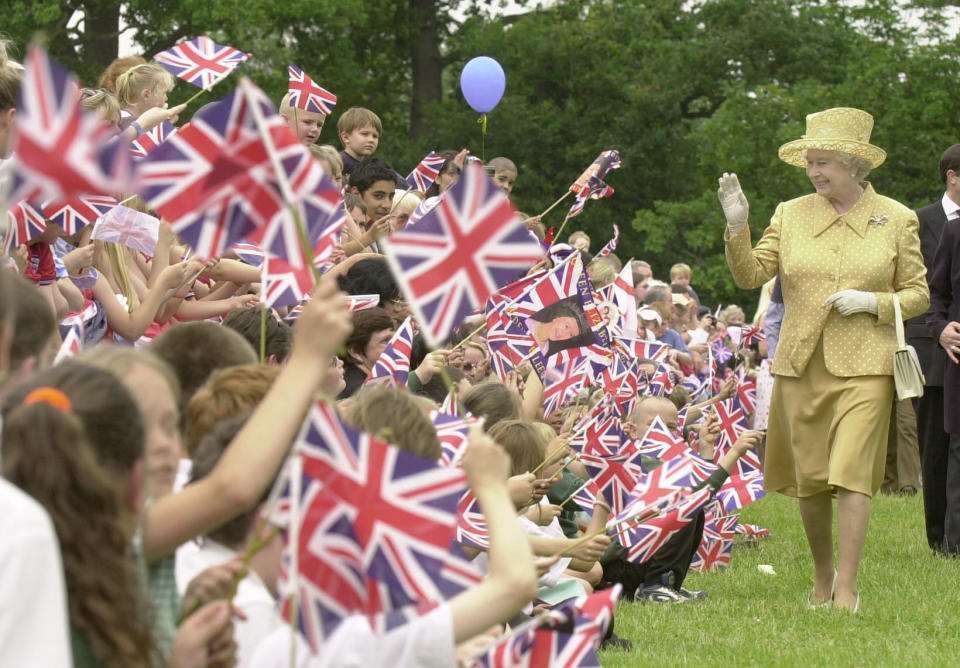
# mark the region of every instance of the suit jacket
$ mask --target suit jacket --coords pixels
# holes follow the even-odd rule
[[[944,370],[947,359],[945,353],[930,333],[927,323],[930,311],[910,319],[906,324],[906,336],[908,343],[916,349],[926,381],[926,386],[943,386]],[[937,201],[917,210],[921,248],[927,272],[927,280],[929,285],[933,267],[934,257],[946,219],[941,200]]]
[[[931,305],[927,320],[927,324],[932,337],[938,342],[941,333],[950,321],[960,321],[960,259],[953,261],[960,251],[960,221],[950,221],[945,224],[935,255],[930,279]],[[951,434],[960,433],[960,411],[952,410],[960,399],[960,367],[948,360],[946,364],[943,383],[944,389],[944,429]]]
[[[892,199],[877,195],[867,182],[863,194],[852,209],[840,216],[826,198],[813,194],[779,204],[758,245],[751,250],[749,227],[726,239],[726,256],[736,284],[743,289],[756,288],[780,273],[785,311],[773,366],[773,374],[800,377],[822,336],[826,367],[835,376],[892,375],[892,359],[897,346],[893,320],[893,292],[898,294],[904,318],[922,314],[929,305],[929,294],[918,234],[918,222],[915,213]],[[878,314],[858,313],[845,317],[823,304],[830,295],[845,288],[872,292],[877,296]]]

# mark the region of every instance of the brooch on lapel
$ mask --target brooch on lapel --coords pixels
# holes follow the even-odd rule
[[[882,226],[888,223],[889,219],[887,214],[883,213],[884,214],[875,214],[871,215],[868,221],[868,225],[872,227],[877,227]]]

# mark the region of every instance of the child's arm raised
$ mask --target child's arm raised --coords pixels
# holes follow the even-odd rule
[[[147,510],[144,527],[144,549],[148,560],[155,560],[170,553],[186,541],[211,530],[254,506],[277,475],[319,386],[326,374],[330,360],[351,330],[351,317],[342,294],[338,292],[334,281],[324,278],[314,291],[311,301],[306,304],[294,329],[293,346],[290,358],[271,388],[209,475],[178,493],[162,497]]]
[[[465,641],[488,629],[493,625],[507,621],[537,595],[537,578],[530,547],[519,524],[506,485],[510,462],[508,455],[478,428],[472,427],[469,444],[462,460],[462,466],[467,475],[471,489],[478,500],[487,523],[490,546],[488,551],[489,574],[481,583],[453,598],[450,603],[456,644]]]
[[[92,291],[94,296],[104,308],[109,326],[114,332],[127,339],[135,341],[144,334],[165,302],[170,291],[176,289],[187,277],[187,267],[185,262],[165,268],[156,284],[137,308],[132,312],[128,312],[120,302],[106,278],[101,274],[94,285]]]

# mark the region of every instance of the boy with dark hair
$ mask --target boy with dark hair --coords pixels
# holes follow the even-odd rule
[[[289,354],[292,342],[292,331],[289,325],[279,320],[270,312],[266,317],[265,336],[265,364],[282,364]],[[251,345],[255,351],[260,351],[261,311],[258,307],[232,310],[224,319],[222,325],[235,331],[245,338]]]
[[[376,158],[368,158],[359,163],[350,179],[350,191],[360,196],[366,208],[366,220],[362,227],[376,238],[389,234],[392,222],[388,216],[392,209],[394,196],[396,189],[395,171],[387,162]],[[375,244],[371,244],[377,251]]]
[[[340,154],[343,161],[343,172],[345,176],[351,176],[354,170],[363,159],[372,155],[376,150],[382,131],[382,124],[380,119],[373,111],[360,107],[354,107],[349,109],[339,118],[337,127],[339,136],[344,148]]]

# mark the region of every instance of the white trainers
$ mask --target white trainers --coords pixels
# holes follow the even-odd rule
[[[655,586],[643,587],[637,589],[634,597],[634,602],[673,603],[683,603],[688,601],[689,599],[683,596],[676,591],[666,586],[660,585]]]

